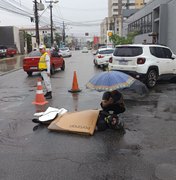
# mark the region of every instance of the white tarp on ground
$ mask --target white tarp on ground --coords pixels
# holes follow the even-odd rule
[[[59,109],[51,107],[48,107],[46,111],[44,112],[35,113],[34,116],[39,116],[39,118],[38,118],[40,122],[51,121],[49,120],[54,120],[54,118],[58,115],[62,115],[67,112],[68,112],[67,110],[63,108]]]

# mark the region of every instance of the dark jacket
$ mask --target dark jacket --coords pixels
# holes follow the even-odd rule
[[[125,106],[122,94],[118,91],[116,89],[115,91],[109,92],[105,92],[103,95],[102,100],[106,100],[107,102],[110,98],[112,99],[112,103],[108,104],[107,106],[103,106],[103,105],[102,101],[101,104],[100,104],[102,108],[102,110],[107,112],[111,114],[119,114],[124,112],[125,110]]]
[[[115,116],[119,117],[117,115],[124,112],[125,110],[125,106],[122,94],[118,91],[117,90],[110,92],[106,92],[103,94],[102,101],[100,104],[102,108],[102,109],[99,114],[97,124],[97,129],[100,131],[102,131],[109,128],[110,127],[110,123],[106,122],[107,117]],[[105,105],[103,102],[104,101],[108,102],[109,103]]]

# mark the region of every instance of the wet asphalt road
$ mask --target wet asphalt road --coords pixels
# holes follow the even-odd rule
[[[12,70],[20,68],[21,63],[17,59],[18,67],[15,62],[11,67],[11,72],[6,74],[7,69],[5,61],[1,67],[0,86],[0,180],[33,180],[37,179],[46,180],[78,180],[76,179],[92,180],[176,180],[176,174],[176,84],[165,81],[160,82],[154,89],[150,90],[149,94],[145,97],[140,97],[133,94],[124,94],[127,111],[120,117],[125,121],[126,133],[124,134],[110,130],[102,132],[97,132],[92,136],[87,136],[74,134],[53,132],[49,131],[46,126],[37,126],[31,121],[35,112],[42,109],[31,104],[35,97],[36,86],[38,75],[37,73],[30,77],[21,69],[14,71]],[[63,107],[70,111],[78,111],[88,109],[95,109],[100,108],[99,104],[102,94],[94,91],[87,90],[85,87],[86,82],[96,73],[102,71],[94,67],[93,62],[93,57],[91,53],[86,54],[76,51],[71,58],[65,58],[66,63],[66,67],[65,71],[59,71],[52,76],[53,98],[43,109],[45,110],[48,106],[59,108]],[[83,91],[77,95],[68,92],[72,85],[73,75],[73,71],[76,71],[79,87]]]

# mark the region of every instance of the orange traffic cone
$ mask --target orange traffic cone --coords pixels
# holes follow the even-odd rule
[[[46,101],[44,96],[43,91],[41,80],[39,77],[37,84],[37,87],[35,101],[32,102],[32,104],[41,105],[47,104],[49,102],[47,101]]]
[[[81,92],[81,91],[78,86],[77,78],[76,71],[74,71],[74,73],[72,85],[72,89],[67,91],[74,93]]]

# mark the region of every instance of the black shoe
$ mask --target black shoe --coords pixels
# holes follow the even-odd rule
[[[43,96],[46,97],[49,95],[49,92],[48,92]]]
[[[37,123],[42,123],[37,119],[32,119],[32,122]]]
[[[52,99],[52,92],[47,92],[45,98],[48,99]]]

